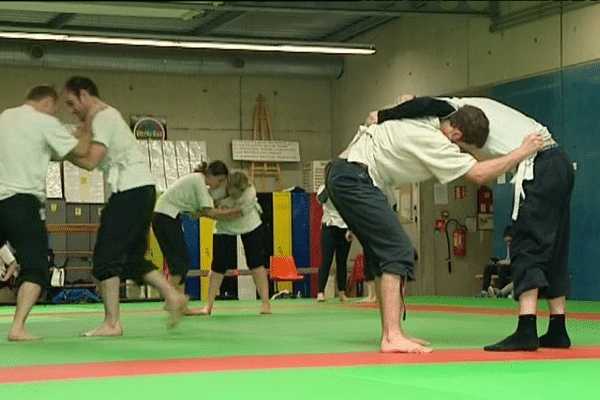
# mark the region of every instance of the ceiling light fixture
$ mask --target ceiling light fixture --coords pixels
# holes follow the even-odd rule
[[[270,52],[323,54],[340,55],[371,55],[375,53],[375,47],[368,45],[359,46],[306,44],[279,44],[206,41],[189,41],[158,39],[151,39],[116,37],[85,36],[51,33],[5,32],[0,32],[0,38],[11,39],[71,42],[97,44],[122,45],[183,48],[213,50],[222,50]]]

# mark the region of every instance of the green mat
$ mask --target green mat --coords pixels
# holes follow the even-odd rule
[[[0,367],[140,360],[151,360],[253,355],[328,354],[352,352],[377,352],[380,335],[379,311],[376,307],[368,308],[332,301],[317,303],[311,298],[272,301],[273,315],[260,315],[260,302],[218,301],[211,317],[188,317],[173,331],[167,333],[161,302],[123,303],[122,308],[125,335],[120,338],[78,338],[77,334],[93,328],[101,322],[103,316],[102,305],[96,304],[35,306],[28,322],[28,330],[45,337],[41,342],[11,343],[2,337]],[[289,398],[318,399],[503,399],[508,398],[547,399],[598,398],[600,376],[600,362],[596,360],[562,360],[558,361],[537,361],[371,366],[331,368],[293,368],[261,370],[168,374],[111,378],[81,379],[0,385],[0,398],[25,400],[80,396],[85,399],[160,399],[188,397],[207,399],[274,399]],[[513,300],[413,296],[406,300],[411,306],[430,305],[467,308],[464,313],[453,311],[410,311],[402,326],[409,334],[431,341],[433,349],[479,349],[512,333],[516,325],[516,312],[505,315],[481,314],[482,309],[517,309]],[[600,346],[600,320],[569,318],[568,327],[574,346]],[[600,305],[595,302],[567,302],[570,313],[600,313]],[[3,335],[7,334],[15,307],[0,307],[0,329]],[[542,334],[547,327],[547,318],[539,317],[538,330]]]

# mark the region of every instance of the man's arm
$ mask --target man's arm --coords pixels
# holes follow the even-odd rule
[[[523,141],[521,146],[507,155],[484,161],[477,162],[465,175],[467,179],[479,185],[485,184],[487,182],[508,171],[517,165],[522,161],[538,152],[543,146],[543,142],[541,133],[537,132],[527,136]]]
[[[106,104],[99,102],[93,104],[89,110],[83,125],[78,128],[75,134],[79,141],[78,145],[70,152],[69,152],[65,158],[81,168],[88,170],[92,170],[96,168],[106,153],[106,146],[102,143],[93,141],[93,132],[92,123],[97,113],[107,108]]]
[[[66,156],[66,159],[73,163],[75,165],[79,167],[90,171],[95,169],[100,162],[103,158],[106,153],[107,147],[102,143],[93,141],[90,146],[87,155],[82,157],[73,155],[73,151]]]
[[[408,119],[412,118],[435,117],[445,117],[457,110],[446,101],[432,98],[430,97],[417,97],[391,108],[380,110],[371,114],[370,119],[373,123],[382,123],[388,120]]]

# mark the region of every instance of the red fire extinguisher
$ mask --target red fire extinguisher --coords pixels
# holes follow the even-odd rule
[[[463,226],[459,225],[454,231],[452,235],[453,237],[453,254],[457,257],[462,257],[466,256],[466,235],[467,231]]]
[[[453,244],[452,247],[452,252],[455,257],[462,257],[466,256],[466,227],[462,225],[455,219],[449,219],[446,223],[446,228],[448,228],[451,222],[456,223],[456,229],[452,233]],[[448,272],[451,273],[452,271],[451,264],[451,260],[450,241],[449,236],[448,229],[446,229],[446,236],[448,248],[447,258],[446,260],[448,264]]]

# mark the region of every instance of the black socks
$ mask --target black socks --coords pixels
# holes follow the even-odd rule
[[[536,315],[534,314],[528,314],[526,315],[520,315],[518,325],[516,332],[505,339],[495,344],[483,347],[485,351],[532,351],[537,350],[540,345],[537,334]]]
[[[548,329],[547,333],[539,338],[540,347],[549,348],[569,348],[571,344],[569,337],[566,330],[565,319],[565,314],[554,314],[550,316]]]

